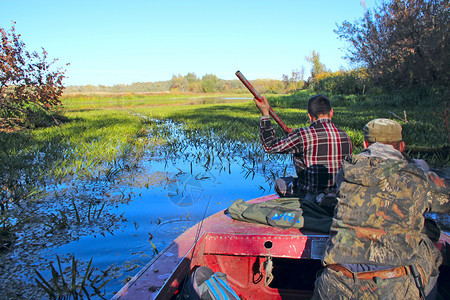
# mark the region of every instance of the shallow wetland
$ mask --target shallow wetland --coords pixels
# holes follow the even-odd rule
[[[148,101],[144,99],[128,100],[66,100],[67,115],[70,120],[59,133],[42,132],[40,137],[24,134],[22,149],[13,143],[3,157],[3,161],[22,159],[14,163],[20,174],[9,172],[3,177],[10,180],[11,185],[2,189],[2,197],[16,199],[20,194],[28,196],[26,201],[11,201],[3,208],[1,220],[0,279],[2,283],[0,299],[27,299],[46,298],[50,295],[75,294],[89,295],[93,299],[110,298],[130,278],[154,256],[185,230],[204,218],[228,206],[238,198],[246,200],[273,193],[272,187],[276,178],[294,172],[288,156],[263,154],[258,137],[258,114],[250,98],[239,96],[222,96],[207,98],[182,98]],[[290,126],[307,126],[306,111],[297,112],[286,107],[282,112]],[[361,132],[351,130],[352,141],[360,151]],[[434,216],[445,230],[449,230],[448,216]],[[443,164],[440,169],[448,172],[448,165]],[[337,124],[346,117],[336,119]],[[368,117],[357,122],[363,124]]]

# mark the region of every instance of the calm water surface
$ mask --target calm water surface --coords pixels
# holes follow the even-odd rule
[[[171,131],[171,135],[176,136],[178,149],[169,153],[164,145],[152,149],[140,160],[139,165],[116,181],[63,183],[55,187],[48,187],[50,196],[36,204],[35,212],[52,211],[55,218],[60,218],[64,215],[75,217],[75,208],[82,221],[78,227],[62,228],[60,232],[49,233],[46,226],[39,225],[29,229],[15,246],[14,251],[2,255],[2,289],[0,299],[23,298],[37,298],[34,268],[50,282],[50,261],[58,271],[57,255],[60,258],[63,270],[72,265],[71,260],[72,255],[77,259],[78,269],[82,270],[92,258],[91,267],[106,270],[113,266],[107,275],[114,277],[104,288],[105,298],[110,298],[122,287],[126,280],[133,276],[160,251],[184,231],[202,219],[227,207],[238,198],[247,200],[272,193],[272,181],[262,170],[281,170],[284,164],[291,165],[285,158],[281,166],[276,166],[277,157],[264,155],[256,159],[250,157],[249,152],[257,146],[232,141],[228,141],[226,145],[218,145],[222,140],[212,135],[203,140],[218,139],[206,147],[197,141],[194,145],[185,137],[180,125],[161,122],[160,126]],[[75,203],[88,203],[94,203],[89,206]],[[107,205],[100,209],[106,199]],[[29,236],[31,230],[36,233]],[[19,283],[22,287],[17,289]]]
[[[126,204],[117,205],[114,213],[118,215],[123,214],[126,220],[121,228],[108,235],[102,236],[86,236],[77,241],[58,248],[58,253],[75,253],[76,257],[87,261],[93,256],[96,264],[101,269],[113,264],[122,264],[130,261],[130,268],[138,267],[128,272],[124,272],[118,279],[108,284],[107,291],[111,296],[120,289],[125,278],[132,276],[155,255],[155,249],[148,239],[152,236],[151,240],[157,250],[162,250],[185,230],[201,220],[201,219],[228,207],[234,201],[240,198],[247,200],[271,193],[271,182],[261,173],[250,174],[245,159],[237,156],[214,163],[210,163],[205,168],[206,158],[194,158],[185,156],[196,152],[195,147],[185,148],[166,161],[164,152],[159,156],[154,153],[149,153],[149,157],[142,163],[141,176],[153,178],[148,186],[130,188],[131,201]],[[172,124],[166,126],[172,126],[180,139],[185,138],[179,128]]]

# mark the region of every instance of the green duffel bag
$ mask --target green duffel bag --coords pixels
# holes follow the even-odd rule
[[[241,199],[236,200],[227,210],[233,219],[243,221],[263,224],[285,229],[292,228],[302,228],[308,230],[325,233],[329,233],[333,218],[332,214],[313,201],[296,198],[279,198],[259,203],[249,203],[245,202]]]
[[[302,228],[304,224],[300,203],[298,198],[280,198],[258,203],[249,203],[245,202],[241,199],[236,200],[228,209],[228,211],[233,219],[243,221],[263,224],[285,229],[292,228]]]

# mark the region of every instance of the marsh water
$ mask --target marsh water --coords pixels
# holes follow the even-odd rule
[[[11,251],[1,253],[1,284],[0,299],[32,299],[49,297],[37,283],[38,274],[47,281],[49,290],[56,289],[52,281],[56,274],[64,274],[66,281],[71,282],[75,263],[78,271],[76,282],[82,280],[85,270],[89,272],[91,283],[101,291],[102,295],[93,298],[111,298],[133,276],[160,251],[187,229],[204,218],[225,208],[237,199],[247,200],[273,193],[273,182],[279,176],[295,173],[288,156],[263,154],[259,142],[246,142],[224,139],[213,132],[201,135],[186,134],[182,125],[169,121],[149,120],[157,125],[157,130],[165,132],[169,138],[166,143],[156,145],[148,144],[144,155],[132,162],[125,161],[118,172],[101,180],[91,181],[70,181],[48,184],[46,196],[23,210],[24,218],[28,215],[42,215],[43,220],[26,225]],[[217,103],[217,99],[203,99],[204,103]],[[223,99],[222,101],[236,101],[240,99]],[[258,124],[255,124],[256,136]]]
[[[93,298],[111,298],[133,276],[160,251],[184,231],[204,218],[227,207],[237,199],[247,200],[272,193],[273,178],[280,172],[288,172],[289,159],[283,156],[261,154],[260,144],[226,140],[212,133],[187,137],[182,125],[169,121],[149,120],[170,137],[166,143],[156,145],[148,144],[145,153],[136,161],[123,163],[118,173],[103,180],[87,181],[77,180],[48,184],[45,197],[32,203],[22,210],[22,217],[40,216],[41,220],[24,225],[23,231],[9,251],[0,252],[1,264],[0,276],[1,283],[0,299],[32,299],[49,297],[43,291],[42,285],[52,292],[57,292],[58,286],[51,281],[63,273],[67,282],[71,282],[76,266],[77,274],[75,281],[79,283],[88,270],[90,279],[98,277],[93,284],[104,294]],[[222,102],[237,101],[249,101],[244,99],[223,99]],[[201,99],[205,104],[218,99]],[[254,124],[256,135],[258,124]],[[149,132],[149,141],[153,133]]]

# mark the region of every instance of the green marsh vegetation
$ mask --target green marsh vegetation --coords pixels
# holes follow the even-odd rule
[[[46,292],[50,299],[83,299],[86,295],[87,300],[96,295],[102,297],[102,289],[112,278],[105,279],[114,266],[110,267],[108,270],[100,272],[98,269],[91,267],[92,263],[92,258],[84,269],[83,267],[83,273],[80,273],[78,269],[78,262],[72,254],[71,259],[71,266],[63,270],[60,257],[56,255],[58,271],[50,262],[51,278],[48,282],[39,271],[35,270],[38,279],[36,279],[37,284]]]
[[[362,148],[362,127],[370,120],[376,118],[390,118],[399,122],[403,128],[403,137],[409,149],[409,153],[417,158],[428,153],[432,164],[436,166],[443,166],[448,164],[448,153],[443,152],[450,142],[450,133],[448,125],[448,95],[443,95],[439,92],[424,89],[399,92],[383,93],[372,95],[330,95],[335,112],[333,119],[336,124],[348,132],[358,153]],[[302,91],[292,95],[273,98],[273,105],[277,110],[290,109],[294,107],[306,107],[306,102],[312,92]],[[438,153],[444,154],[445,157],[433,156]],[[289,114],[287,114],[285,122],[289,122]]]
[[[208,169],[217,166],[226,173],[231,163],[240,157],[247,176],[265,175],[268,187],[278,178],[291,170],[291,160],[285,155],[268,155],[262,152],[258,135],[259,113],[251,100],[240,99],[231,103],[197,104],[190,97],[153,95],[145,97],[138,96],[100,97],[87,97],[63,98],[65,123],[48,127],[0,134],[0,166],[2,175],[0,236],[2,261],[4,265],[12,265],[24,278],[22,293],[44,286],[53,294],[65,285],[61,281],[51,288],[51,276],[61,278],[53,271],[46,271],[50,262],[37,260],[41,251],[47,251],[88,234],[101,235],[112,234],[125,222],[124,217],[111,211],[117,203],[125,203],[130,200],[133,186],[148,186],[152,184],[150,175],[142,174],[141,162],[149,152],[168,160],[181,157],[191,165],[201,165]],[[394,118],[391,112],[403,117],[406,110],[407,122],[399,121],[404,126],[406,143],[414,147],[439,148],[446,146],[447,134],[442,111],[437,111],[431,97],[421,101],[417,99],[409,100],[410,95],[373,96],[330,96],[335,110],[334,122],[348,132],[358,153],[362,148],[362,127],[369,120],[380,117]],[[290,96],[269,96],[270,103],[287,125],[292,127],[309,126],[305,102],[315,92],[301,91]],[[410,151],[410,155],[416,158],[426,158],[434,167],[443,168],[448,167],[448,152],[430,152]],[[122,272],[118,266],[104,272],[103,280],[120,276]],[[15,282],[15,273],[3,272],[2,283]],[[23,264],[19,267],[11,254],[18,251],[24,256]],[[84,262],[76,273],[82,276],[92,273]],[[90,276],[86,280],[96,286],[103,286],[98,277]],[[43,276],[35,281],[25,280],[36,275],[35,270]],[[72,255],[65,262],[70,270]],[[183,137],[175,132],[182,127]],[[101,291],[94,289],[92,293],[101,295]],[[25,268],[26,263],[34,269]],[[396,102],[404,98],[400,105]],[[81,282],[76,288],[84,286]],[[77,294],[83,289],[76,289]],[[263,191],[270,188],[262,187]]]
[[[100,235],[111,234],[125,222],[124,216],[110,212],[119,203],[127,203],[131,198],[133,186],[145,186],[154,185],[152,176],[143,176],[140,164],[145,153],[150,153],[171,139],[170,130],[156,121],[144,117],[140,112],[141,103],[134,102],[134,98],[110,97],[97,100],[90,97],[86,104],[78,98],[64,99],[64,110],[59,113],[65,116],[66,122],[48,127],[0,133],[0,170],[1,178],[0,253],[3,269],[11,270],[0,275],[3,283],[14,288],[4,292],[7,297],[14,297],[18,295],[34,297],[39,289],[32,279],[36,272],[44,275],[49,261],[40,258],[40,253],[78,239],[84,235]],[[51,270],[52,281],[36,281],[40,287],[51,293],[65,293],[61,288],[67,286],[58,281],[61,276]],[[164,111],[171,108],[161,108],[161,101],[168,101],[163,97],[151,97],[144,103],[153,107],[160,107],[161,112],[155,112],[156,117],[164,115]],[[98,286],[99,279],[89,277],[83,281]],[[117,277],[121,271],[117,269],[109,270],[108,276]],[[21,288],[17,289],[17,274],[21,274]],[[180,104],[190,104],[193,99],[184,99]],[[86,271],[72,274],[94,274]],[[97,289],[93,289],[96,295],[102,293]],[[52,288],[47,285],[52,282],[56,283]]]
[[[145,129],[145,120],[122,110],[77,109],[73,110],[67,109],[64,113],[68,122],[57,126],[28,130],[0,133],[0,173],[1,179],[0,198],[1,202],[0,235],[2,268],[10,267],[11,272],[2,272],[1,279],[5,286],[10,285],[15,287],[11,293],[26,296],[27,291],[35,291],[34,284],[29,278],[33,273],[31,267],[41,270],[46,267],[45,260],[39,260],[39,253],[73,241],[84,235],[96,234],[100,235],[111,234],[124,220],[123,216],[111,213],[111,209],[116,203],[129,201],[130,193],[125,189],[116,187],[117,180],[128,180],[126,176],[136,170],[140,158],[145,150],[156,146],[157,142],[151,144]],[[17,285],[17,272],[25,282]],[[6,293],[7,298],[12,296]]]
[[[330,95],[335,112],[333,119],[336,124],[348,132],[357,153],[363,149],[363,140],[362,129],[365,123],[375,118],[391,118],[399,122],[403,128],[405,141],[408,146],[408,153],[415,158],[426,158],[434,167],[443,167],[449,164],[448,149],[449,132],[447,123],[448,119],[445,108],[445,101],[436,97],[432,92],[417,95],[416,93],[390,94],[372,96],[338,95]],[[194,136],[208,135],[222,138],[222,143],[229,143],[229,141],[250,143],[256,152],[254,154],[260,153],[258,133],[258,125],[259,113],[251,100],[245,103],[202,105],[197,105],[163,108],[145,107],[139,108],[139,113],[160,118],[170,119],[176,122],[182,123],[189,136]],[[316,92],[304,90],[291,95],[283,96],[269,96],[269,102],[286,124],[291,127],[309,126],[306,108],[306,102]],[[436,108],[442,106],[441,110]]]

